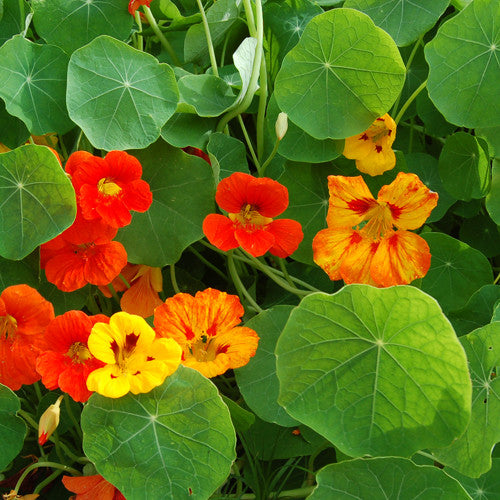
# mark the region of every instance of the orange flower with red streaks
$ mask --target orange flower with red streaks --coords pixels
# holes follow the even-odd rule
[[[220,208],[228,212],[228,216],[213,214],[208,215],[203,222],[203,231],[205,235],[212,244],[225,251],[236,248],[240,246],[246,251],[255,257],[262,256],[268,251],[275,256],[284,258],[292,254],[297,248],[303,238],[301,224],[295,220],[287,219],[272,220],[288,208],[288,191],[285,186],[269,178],[257,178],[245,173],[237,172],[219,182],[216,194],[216,201]]]
[[[123,151],[110,151],[105,158],[94,156],[84,151],[77,151],[70,156],[64,170],[69,174],[77,196],[77,200],[83,216],[87,220],[102,219],[105,223],[116,228],[127,226],[131,221],[131,210],[139,212],[146,212],[152,203],[152,194],[148,183],[141,179],[142,173],[142,166],[136,158]]]
[[[163,290],[163,280],[161,268],[144,265],[131,264],[129,263],[122,269],[121,274],[126,281],[131,285],[129,289],[120,277],[115,278],[111,284],[116,292],[124,291],[120,301],[120,306],[123,311],[146,318],[153,315],[155,308],[163,303],[159,296],[159,292]],[[99,290],[107,297],[111,297],[111,293],[107,287],[101,286]]]
[[[36,359],[40,352],[48,347],[44,334],[47,326],[54,317],[54,310],[52,304],[45,299],[34,289],[26,285],[22,284],[8,287],[0,294],[0,382],[13,390],[18,390],[24,384],[31,384],[39,380],[40,376],[35,367]]]
[[[55,285],[62,291],[69,292],[79,289],[89,283],[96,285],[105,285],[111,282],[120,272],[127,262],[127,254],[122,244],[111,240],[116,236],[117,229],[109,226],[101,221],[87,221],[78,213],[75,221],[72,226],[54,239],[41,246],[41,268],[45,270],[47,280]]]
[[[156,308],[154,319],[155,330],[159,336],[174,339],[182,348],[182,364],[200,371],[205,376],[210,378],[224,373],[229,369],[244,366],[255,353],[257,348],[259,337],[255,331],[247,327],[238,326],[244,313],[239,297],[210,288],[203,291],[198,291],[194,297],[185,293],[180,293],[167,299],[164,304]]]
[[[369,128],[365,132],[345,139],[345,144],[343,154],[347,159],[356,159],[356,166],[361,172],[366,173],[372,176],[379,175],[395,167],[396,159],[392,146],[396,135],[396,125],[393,119],[386,113],[383,117],[377,118]]]
[[[90,316],[81,311],[69,311],[64,314],[55,318],[48,326],[45,335],[49,348],[40,354],[36,362],[36,369],[42,377],[42,383],[50,390],[58,388],[67,393],[77,402],[86,402],[92,393],[87,387],[86,383],[88,376],[93,370],[102,367],[104,363],[96,359],[90,352],[87,344],[89,335],[95,323],[100,322],[109,322],[109,318],[101,314]]]
[[[342,279],[347,283],[366,283],[381,287],[406,284],[425,275],[429,269],[431,257],[429,247],[424,239],[408,230],[416,229],[423,225],[438,201],[438,194],[429,190],[415,174],[400,173],[392,183],[381,188],[376,201],[361,176],[356,177],[328,176],[330,198],[327,219],[328,228],[318,232],[313,241],[314,261],[325,270],[332,280]]]
[[[78,477],[66,476],[62,476],[62,481],[67,490],[77,494],[78,495],[70,497],[70,500],[126,500],[122,493],[113,485],[107,481],[100,475],[94,475],[90,476],[82,476]]]

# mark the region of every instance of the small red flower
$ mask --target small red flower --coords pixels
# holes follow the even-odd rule
[[[219,182],[216,194],[216,200],[220,208],[228,212],[228,217],[217,214],[211,214],[206,217],[203,223],[203,231],[210,242],[222,250],[226,251],[240,246],[249,253],[255,257],[263,255],[268,251],[273,255],[284,258],[292,254],[297,248],[303,238],[302,228],[299,222],[289,219],[272,220],[288,207],[288,192],[285,186],[269,178],[257,178],[245,173],[237,172]]]
[[[13,390],[18,390],[24,384],[31,384],[39,380],[40,376],[35,369],[35,362],[39,352],[47,347],[47,342],[44,336],[45,329],[54,317],[53,305],[45,299],[35,289],[23,284],[6,288],[0,295],[0,382]]]
[[[128,7],[128,9],[129,13],[133,16],[135,15],[135,11],[142,5],[149,7],[152,0],[130,0]]]
[[[90,352],[87,345],[88,338],[95,323],[100,322],[109,322],[109,318],[103,315],[88,316],[80,311],[69,311],[64,314],[55,318],[48,326],[45,335],[49,348],[39,355],[35,367],[42,377],[42,382],[50,391],[58,387],[64,392],[68,393],[75,401],[86,402],[92,393],[87,388],[86,382],[89,373],[98,368],[103,367],[104,363],[96,359]]]
[[[136,158],[123,151],[110,151],[104,159],[83,151],[77,151],[70,156],[66,165],[65,170],[70,176],[77,195],[77,200],[83,216],[87,220],[102,219],[105,223],[117,228],[127,226],[131,221],[131,211],[146,212],[152,203],[152,194],[148,183],[141,179],[142,171],[142,166]]]
[[[100,221],[87,221],[78,213],[73,225],[57,237],[41,246],[41,267],[45,272],[48,281],[54,284],[62,291],[69,292],[79,289],[89,283],[97,285],[105,285],[111,282],[120,272],[127,262],[127,254],[122,244],[111,240],[116,236],[117,229],[109,226]]]

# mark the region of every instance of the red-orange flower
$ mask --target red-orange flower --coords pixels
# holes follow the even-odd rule
[[[142,5],[149,7],[152,0],[130,0],[128,7],[128,10],[131,15],[135,15],[135,11]]]
[[[101,221],[87,221],[78,213],[73,225],[57,237],[41,246],[41,267],[45,272],[48,281],[54,284],[62,291],[69,292],[79,289],[89,283],[97,285],[105,285],[111,282],[120,272],[127,262],[127,254],[122,244],[111,240],[116,236],[117,229],[109,226]]]
[[[40,376],[35,369],[36,359],[41,350],[47,348],[47,344],[44,334],[46,327],[54,317],[53,305],[45,299],[35,289],[23,284],[6,288],[0,295],[0,382],[13,390],[17,390],[24,384],[31,384],[39,380]]]
[[[123,151],[110,151],[105,158],[94,156],[84,151],[77,151],[70,156],[66,165],[65,170],[70,176],[77,195],[77,200],[83,216],[86,220],[93,220],[102,218],[105,223],[117,228],[131,224],[131,211],[146,212],[152,203],[152,195],[148,183],[141,179],[142,167],[139,161],[134,157]]]
[[[87,345],[88,338],[95,323],[100,322],[108,323],[110,319],[103,315],[87,316],[83,311],[69,311],[64,314],[55,318],[48,326],[45,335],[49,347],[39,355],[36,364],[36,369],[42,377],[42,382],[48,389],[52,390],[58,387],[64,392],[68,393],[75,401],[86,402],[92,393],[87,388],[86,382],[89,374],[96,369],[102,367],[104,363],[96,359],[90,352]]]
[[[217,214],[211,214],[206,217],[203,223],[203,232],[212,244],[225,251],[241,246],[245,250],[255,257],[263,255],[268,251],[273,255],[284,258],[292,254],[297,248],[303,238],[302,228],[299,222],[289,219],[272,220],[288,207],[288,191],[285,186],[269,178],[257,178],[245,173],[237,172],[221,181],[217,187],[216,200],[220,208],[228,212],[228,217]]]
[[[379,175],[395,167],[396,159],[392,146],[396,136],[396,125],[393,119],[386,113],[383,117],[377,118],[369,128],[363,133],[345,139],[345,143],[343,155],[347,158],[356,160],[356,166],[361,172],[366,173],[372,176]]]
[[[134,264],[127,264],[120,273],[131,286],[128,288],[120,277],[115,278],[111,284],[116,292],[124,291],[120,301],[120,306],[123,311],[146,318],[153,315],[155,308],[163,303],[158,294],[162,289],[163,281],[161,268]],[[105,296],[111,297],[111,293],[107,287],[101,286],[100,289]]]
[[[189,146],[185,147],[181,149],[188,154],[196,156],[203,159],[210,164],[211,164],[209,156],[204,152],[200,149],[195,147]]]
[[[328,228],[318,232],[313,241],[314,261],[325,270],[332,280],[342,279],[347,283],[365,283],[383,287],[406,284],[425,275],[429,269],[431,256],[428,246],[424,239],[408,230],[420,227],[426,220],[437,203],[438,195],[427,188],[415,174],[399,173],[394,181],[380,189],[377,200],[374,199],[361,176],[356,177],[328,176],[330,198],[327,219]]]
[[[155,310],[154,323],[157,336],[174,339],[182,348],[182,364],[198,370],[207,377],[214,377],[223,373],[229,369],[240,367],[248,363],[249,359],[256,353],[259,337],[255,331],[247,327],[239,327],[244,310],[237,296],[209,288],[203,291],[197,292],[194,297],[188,294],[181,293],[169,298]]]
[[[118,489],[99,475],[93,475],[91,476],[82,476],[78,477],[66,476],[62,476],[62,481],[65,487],[70,491],[78,495],[70,497],[70,500],[126,500],[125,498]]]

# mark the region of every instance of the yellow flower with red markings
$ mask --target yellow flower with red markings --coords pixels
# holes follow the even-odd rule
[[[162,384],[167,376],[171,375],[177,368],[181,359],[181,347],[172,339],[156,338],[155,332],[142,317],[123,312],[119,312],[110,317],[109,324],[100,322],[95,324],[88,339],[88,347],[92,355],[107,364],[91,372],[87,379],[87,386],[90,391],[94,391],[107,397],[118,398],[130,392],[134,394],[145,393]]]
[[[237,296],[209,288],[203,291],[197,292],[194,297],[185,293],[181,293],[169,298],[155,310],[154,324],[158,335],[174,339],[182,348],[182,363],[186,366],[196,369],[207,377],[214,377],[223,373],[232,368],[237,368],[247,364],[249,360],[256,352],[259,338],[255,331],[247,327],[238,326],[244,313],[244,309]]]
[[[396,160],[392,145],[395,139],[396,133],[396,125],[393,119],[386,113],[383,117],[377,118],[369,128],[362,133],[345,139],[345,144],[343,154],[347,159],[356,159],[356,166],[361,172],[366,173],[372,176],[379,175],[395,167]]]
[[[313,241],[314,261],[325,270],[332,280],[342,279],[347,283],[366,283],[381,287],[406,284],[425,275],[429,269],[431,257],[429,247],[424,239],[409,231],[422,226],[438,202],[438,194],[429,190],[415,174],[408,174],[400,172],[392,183],[381,188],[375,201],[361,176],[356,177],[328,176],[330,198],[327,219],[328,228],[318,232]]]

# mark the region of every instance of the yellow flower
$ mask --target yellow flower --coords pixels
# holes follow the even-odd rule
[[[170,375],[177,369],[181,359],[181,348],[173,339],[156,339],[154,331],[143,318],[123,312],[118,312],[111,317],[109,324],[103,323],[96,323],[92,329],[88,342],[89,349],[93,356],[107,364],[103,367],[90,372],[87,382],[87,388],[107,397],[118,398],[130,392],[135,394],[148,392],[163,383],[166,377]]]
[[[343,154],[347,159],[355,159],[358,170],[373,176],[382,174],[386,171],[395,167],[396,160],[392,145],[395,139],[396,133],[396,125],[393,119],[386,113],[383,117],[377,118],[369,128],[361,134],[351,137],[345,139],[345,144]]]

